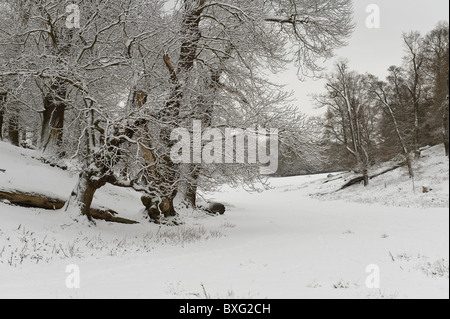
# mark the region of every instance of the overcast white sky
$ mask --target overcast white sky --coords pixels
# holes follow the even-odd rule
[[[390,65],[399,65],[404,53],[402,45],[402,32],[420,31],[424,34],[432,30],[439,21],[449,21],[449,0],[354,0],[356,29],[347,47],[337,50],[335,56],[349,59],[351,68],[362,73],[369,72],[384,78]],[[308,94],[323,92],[324,82],[309,80],[301,83],[296,76],[296,70],[292,69],[282,76],[281,82],[288,85],[288,89],[295,91],[296,102],[303,113],[314,115],[322,113],[324,110],[316,110]],[[366,27],[367,16],[366,9],[369,4],[377,4],[381,11],[381,27],[377,29],[370,29]],[[336,58],[325,64],[331,68],[336,60]]]

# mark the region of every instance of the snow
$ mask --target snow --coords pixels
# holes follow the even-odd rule
[[[0,298],[207,298],[377,298],[449,298],[448,262],[449,254],[448,159],[440,155],[440,147],[425,151],[423,160],[415,163],[417,172],[416,187],[419,191],[425,183],[434,190],[427,194],[412,191],[411,182],[401,169],[374,180],[368,190],[358,185],[333,195],[316,195],[328,192],[343,184],[342,180],[323,184],[328,178],[324,175],[272,179],[273,189],[260,193],[251,194],[224,186],[218,193],[204,195],[209,199],[227,204],[227,212],[224,216],[212,217],[190,211],[182,212],[183,225],[177,227],[148,224],[142,220],[139,195],[132,191],[109,186],[99,190],[94,203],[116,210],[123,217],[143,221],[137,225],[121,225],[98,221],[95,227],[75,223],[62,212],[20,208],[0,203]],[[67,199],[77,181],[77,174],[50,167],[32,158],[43,156],[0,142],[0,168],[7,170],[0,174],[0,189],[43,190]],[[381,289],[369,289],[366,285],[368,265],[377,265],[381,273]],[[80,289],[66,288],[67,268],[70,264],[78,266],[80,271]]]
[[[449,159],[445,155],[444,145],[440,145],[423,150],[420,160],[413,161],[413,168],[415,175],[414,179],[409,178],[408,169],[404,167],[371,180],[370,186],[366,188],[358,187],[356,189],[352,187],[336,193],[335,191],[341,187],[350,177],[354,177],[354,174],[349,173],[333,174],[333,176],[326,185],[323,184],[324,180],[319,181],[312,185],[308,185],[308,190],[309,194],[323,200],[345,200],[363,203],[381,204],[387,206],[428,208],[431,207],[449,207]],[[372,168],[370,174],[373,175],[395,166],[396,162],[389,162]],[[424,187],[432,190],[427,193],[423,191]]]
[[[25,192],[39,192],[39,190],[45,190],[46,194],[64,198],[68,196],[72,190],[77,180],[77,175],[72,176],[68,174],[61,174],[59,169],[50,167],[38,160],[44,156],[37,152],[29,150],[17,148],[1,142],[0,147],[0,168],[5,169],[7,172],[0,176],[0,186],[5,190],[10,190],[19,189]]]

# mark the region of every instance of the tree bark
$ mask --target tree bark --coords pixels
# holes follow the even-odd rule
[[[50,196],[39,194],[23,192],[15,190],[16,191],[10,191],[0,190],[0,200],[6,200],[15,205],[28,208],[41,208],[47,210],[55,210],[63,208],[65,203],[62,199],[52,198]]]

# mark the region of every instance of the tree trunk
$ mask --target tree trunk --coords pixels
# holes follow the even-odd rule
[[[449,94],[450,96],[449,87],[449,80],[447,77],[447,96],[446,100],[444,104],[443,129],[443,135],[445,150],[446,156],[449,156]]]
[[[32,208],[39,208],[47,210],[55,210],[63,208],[65,203],[63,200],[56,198],[51,198],[50,196],[42,194],[31,193],[14,190],[15,191],[0,190],[0,200],[6,200],[10,203],[21,207]]]
[[[447,104],[445,113],[443,121],[444,121],[443,128],[443,137],[445,149],[445,153],[448,158],[449,154],[449,112],[448,101]]]
[[[180,117],[182,102],[184,95],[182,82],[179,80],[179,76],[184,76],[189,74],[194,66],[198,51],[198,45],[201,38],[200,26],[201,16],[203,10],[202,6],[205,4],[206,0],[200,0],[197,7],[188,8],[184,15],[181,29],[181,33],[184,39],[180,49],[178,67],[176,70],[168,54],[164,56],[164,61],[170,73],[170,79],[172,83],[171,95],[164,108],[159,115],[162,122],[182,124],[184,119]],[[168,168],[166,175],[157,177],[157,185],[161,187],[163,195],[171,194],[167,198],[170,203],[170,208],[165,214],[166,217],[177,215],[175,208],[174,201],[177,196],[179,189],[184,187],[180,181],[180,166],[172,162],[170,156],[166,156],[162,158],[162,164]],[[160,135],[160,140],[170,148],[175,144],[170,137],[172,131],[169,124],[168,128],[163,128]],[[196,189],[187,187],[182,195],[186,197],[191,204],[196,202]]]
[[[63,136],[64,122],[66,106],[63,102],[66,97],[66,91],[63,85],[58,86],[60,87],[53,87],[54,91],[46,96],[44,99],[44,110],[42,114],[41,147],[44,152],[54,144],[59,149],[63,143]]]
[[[184,205],[187,208],[195,208],[197,207],[196,203],[197,195],[197,186],[192,184],[195,182],[191,181],[183,180],[178,183],[178,192],[180,204]]]
[[[163,57],[164,62],[169,71],[171,84],[170,95],[163,108],[157,115],[159,120],[167,125],[162,128],[159,137],[159,142],[165,145],[169,149],[176,144],[171,139],[171,134],[176,125],[182,125],[186,118],[180,117],[184,95],[183,88],[183,83],[180,78],[189,78],[189,74],[194,66],[198,51],[198,44],[201,38],[200,27],[201,15],[204,8],[205,0],[201,0],[192,8],[186,5],[180,32],[184,40],[180,49],[177,69],[173,63],[169,55],[165,54]],[[161,169],[156,168],[150,172],[148,178],[153,181],[155,186],[153,192],[159,195],[157,199],[153,198],[148,202],[151,207],[147,207],[147,211],[152,219],[157,219],[161,213],[166,217],[175,216],[177,215],[174,203],[175,199],[183,187],[184,182],[180,176],[180,169],[179,165],[174,163],[168,155],[158,157],[158,164]],[[136,92],[130,97],[129,101],[135,101],[134,105],[139,107],[146,103],[146,95]],[[186,190],[179,194],[189,197],[189,202],[195,204],[196,194],[196,189],[184,187]]]
[[[106,179],[101,179],[95,178],[95,174],[88,172],[81,172],[79,178],[79,180],[68,201],[65,206],[65,211],[69,214],[72,219],[77,220],[81,216],[87,217],[89,221],[94,222],[91,214],[91,207],[94,196],[96,191],[100,188],[106,185]]]
[[[200,173],[200,166],[193,164],[180,164],[179,168],[181,175],[181,179],[178,185],[178,194],[180,202],[188,207],[187,208],[197,208],[197,200],[196,202],[197,197],[198,181]]]
[[[367,169],[364,169],[363,171],[363,175],[364,185],[365,187],[369,186],[369,174]]]
[[[151,197],[147,195],[143,195],[141,200],[146,209],[145,211],[153,222],[159,223],[162,215],[166,218],[177,216],[174,206],[173,200],[165,198],[161,200],[155,200]]]
[[[186,194],[186,199],[188,202],[188,204],[195,208],[197,207],[197,200],[196,202],[197,196],[197,186],[195,185],[190,185]]]
[[[16,146],[20,146],[20,141],[19,122],[19,118],[17,114],[13,114],[10,118],[8,124],[8,133],[9,139],[12,145]]]
[[[3,138],[3,132],[4,114],[4,104],[6,103],[7,93],[2,92],[1,94],[0,92],[0,139],[2,142]]]
[[[393,122],[396,133],[402,148],[402,151],[405,157],[407,166],[408,168],[410,178],[414,178],[414,172],[411,161],[410,154],[408,147],[402,134],[400,130],[400,128],[394,110],[390,104],[385,100],[383,102],[387,108]]]
[[[414,108],[415,119],[414,132],[414,148],[415,156],[417,159],[420,158],[421,154],[420,149],[420,139],[419,141],[420,131],[419,112],[419,105],[416,101],[415,103]]]
[[[2,109],[1,108],[1,104],[0,107],[0,141],[3,141],[3,133],[2,135],[3,129],[4,114],[4,110]]]
[[[410,178],[412,179],[416,176],[415,175],[412,164],[411,159],[409,154],[406,154],[406,165],[407,165]]]

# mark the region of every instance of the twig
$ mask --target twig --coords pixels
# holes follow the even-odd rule
[[[394,257],[390,251],[389,253],[391,258],[393,262],[397,262],[396,261]]]
[[[205,287],[203,283],[201,283],[202,288],[206,299],[211,299],[211,297],[207,292]]]

